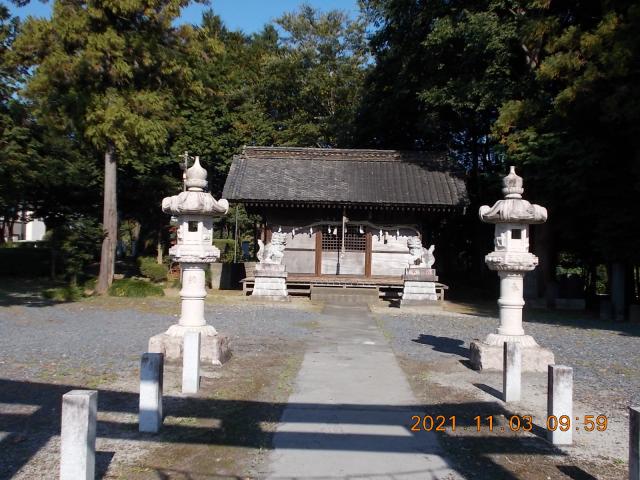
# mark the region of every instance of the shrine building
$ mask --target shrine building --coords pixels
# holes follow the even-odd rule
[[[273,231],[287,234],[283,261],[288,275],[287,284],[304,288],[315,283],[338,285],[371,285],[392,288],[402,285],[402,275],[409,262],[409,243],[419,239],[425,249],[435,243],[436,270],[443,267],[442,257],[447,251],[446,245],[438,243],[439,233],[445,223],[460,216],[468,204],[466,188],[462,175],[457,173],[445,154],[386,150],[262,147],[244,147],[241,154],[234,156],[223,192],[223,197],[234,204],[243,203],[248,213],[259,213],[263,222],[256,228],[256,236],[267,243]],[[249,274],[245,282],[252,282]]]

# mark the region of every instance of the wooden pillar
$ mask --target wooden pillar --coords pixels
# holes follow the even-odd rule
[[[372,252],[372,233],[369,231],[366,232],[365,255],[365,277],[371,277]]]
[[[253,230],[253,246],[254,248],[253,253],[253,258],[255,259],[259,248],[258,244],[259,228],[259,223],[258,221],[254,221]]]
[[[322,273],[322,236],[323,234],[321,228],[319,228],[315,235],[315,275],[319,277]]]

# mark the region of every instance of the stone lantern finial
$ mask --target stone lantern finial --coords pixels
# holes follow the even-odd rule
[[[202,191],[206,188],[208,184],[207,179],[207,172],[200,164],[199,160],[199,156],[196,156],[194,164],[187,170],[186,175],[186,184],[187,190],[192,191]]]
[[[512,198],[522,198],[522,194],[524,191],[523,185],[523,181],[522,177],[518,176],[515,171],[515,166],[510,166],[510,171],[508,175],[504,177],[502,182],[503,184],[502,192],[507,199]]]

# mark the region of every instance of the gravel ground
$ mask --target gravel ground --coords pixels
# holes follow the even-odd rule
[[[594,405],[623,410],[631,403],[640,404],[640,325],[606,323],[570,312],[555,312],[533,311],[527,313],[528,322],[524,322],[524,329],[541,344],[554,352],[557,364],[563,364],[574,368],[574,396],[583,400],[590,400]],[[481,339],[495,330],[499,322],[497,318],[490,316],[461,315],[446,312],[442,314],[417,315],[413,314],[377,314],[386,329],[391,335],[392,344],[396,353],[418,361],[436,360],[443,357],[467,358],[469,343],[475,339]]]
[[[178,298],[140,299],[93,298],[78,303],[53,305],[36,299],[23,297],[0,302],[0,451],[0,480],[11,479],[29,480],[54,478],[58,460],[59,440],[60,396],[73,387],[100,389],[97,455],[98,478],[139,478],[129,471],[122,477],[111,470],[129,469],[145,478],[144,460],[156,466],[160,456],[145,460],[154,448],[162,449],[166,465],[176,466],[171,456],[182,452],[188,459],[200,458],[200,464],[194,467],[211,470],[212,465],[203,466],[203,457],[212,461],[211,455],[223,455],[227,466],[245,449],[225,447],[224,433],[213,437],[208,433],[207,442],[194,442],[187,446],[176,443],[176,438],[203,422],[208,429],[214,421],[232,427],[237,423],[236,415],[243,415],[248,426],[237,430],[244,435],[256,421],[267,421],[265,406],[275,399],[274,410],[286,399],[287,369],[295,366],[307,338],[312,334],[321,315],[289,305],[273,307],[243,302],[239,304],[211,303],[206,305],[207,321],[230,338],[236,358],[223,370],[203,365],[203,389],[194,403],[202,408],[207,397],[207,415],[192,419],[194,408],[185,409],[181,402],[179,365],[165,365],[165,408],[175,416],[165,419],[165,437],[147,438],[137,433],[137,401],[139,355],[146,350],[148,339],[177,322]],[[206,392],[212,392],[215,399],[208,399]],[[229,467],[213,464],[219,470]]]
[[[61,392],[56,384],[74,384],[74,377],[96,380],[96,386],[112,385],[119,377],[131,379],[150,336],[161,332],[177,321],[178,298],[136,300],[92,299],[78,303],[50,305],[44,302],[18,299],[0,304],[0,379],[14,379],[3,383],[17,391],[16,380],[32,390],[24,393],[35,397],[30,402],[12,402],[10,394],[1,405],[9,415],[31,415],[28,428],[57,429],[43,408],[40,413],[30,411],[34,405],[58,403]],[[596,321],[572,313],[536,312],[527,313],[526,331],[555,353],[557,362],[574,367],[575,397],[595,408],[585,410],[590,413],[613,409],[623,411],[630,401],[640,403],[640,325],[613,324]],[[457,362],[466,359],[470,341],[495,330],[499,320],[491,315],[469,315],[445,312],[441,314],[414,314],[386,308],[377,310],[375,315],[399,356],[452,369],[446,375],[451,393],[463,383],[473,391],[468,371]],[[207,321],[232,339],[232,349],[244,359],[250,353],[313,340],[314,332],[322,327],[323,315],[314,311],[307,304],[274,306],[260,305],[233,299],[228,303],[206,303]],[[11,447],[22,452],[25,459],[39,449],[41,456],[56,451],[56,445],[49,438],[50,432],[32,439],[16,430],[11,438]],[[102,450],[120,452],[123,446],[105,444]],[[617,437],[626,439],[625,423],[615,431]],[[496,378],[487,376],[486,382],[497,388]],[[538,385],[537,390],[544,390],[542,373]],[[0,459],[0,478],[11,478],[2,476],[3,463]],[[625,448],[613,445],[616,452]],[[15,467],[4,465],[10,471],[15,471]],[[46,391],[41,385],[50,385]]]
[[[137,366],[141,353],[145,352],[149,337],[166,330],[171,324],[177,323],[177,314],[147,312],[134,309],[104,309],[93,305],[91,301],[70,304],[63,304],[33,307],[22,305],[0,307],[0,377],[4,370],[19,365],[26,377],[36,375],[43,364],[57,363],[58,367],[116,371],[123,371]],[[209,323],[231,338],[233,348],[238,351],[260,347],[261,342],[276,342],[280,339],[303,339],[309,335],[309,326],[320,317],[318,313],[252,304],[234,305],[215,304],[206,306],[206,316]],[[177,301],[169,299],[146,300],[144,307],[151,309],[172,309]]]

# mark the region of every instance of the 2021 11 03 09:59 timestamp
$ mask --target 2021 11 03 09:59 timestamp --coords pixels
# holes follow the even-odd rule
[[[516,415],[505,417],[506,425],[494,423],[495,415],[483,416],[475,416],[471,422],[459,422],[457,416],[446,417],[441,415],[434,416],[428,415],[415,415],[410,418],[412,423],[410,430],[414,432],[423,431],[433,431],[444,432],[448,430],[453,431],[457,429],[496,432],[517,432],[521,431],[526,432],[531,431],[534,427],[534,418],[529,415]],[[586,415],[572,419],[568,415],[557,416],[549,416],[543,419],[540,426],[552,431],[583,430],[587,432],[606,431],[608,424],[608,419],[606,415]]]

